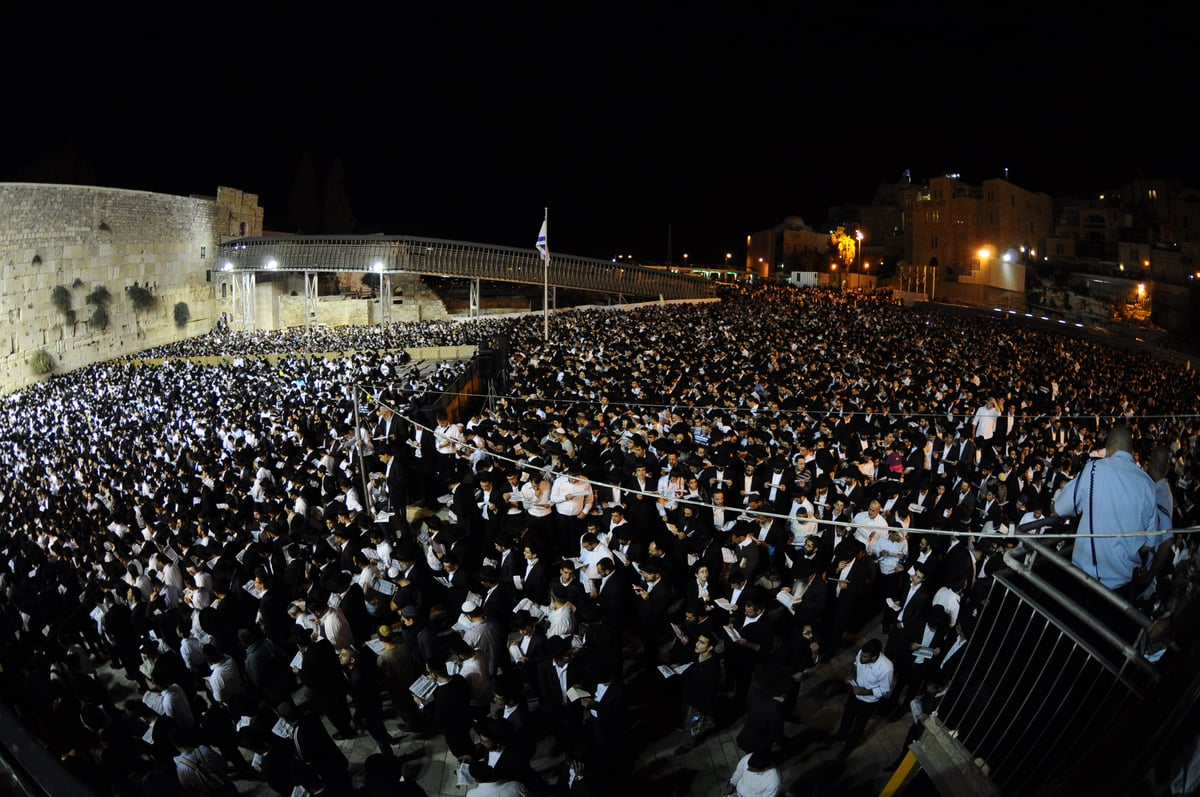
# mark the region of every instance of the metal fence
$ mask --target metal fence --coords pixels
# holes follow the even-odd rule
[[[1101,735],[1130,721],[1159,686],[1159,674],[1138,649],[1150,621],[1128,603],[1072,566],[1069,560],[1046,545],[1025,539],[1029,558],[1007,557],[1010,568],[996,573],[974,631],[946,695],[931,722],[937,745],[957,747],[958,772],[949,767],[926,769],[943,793],[985,793],[980,789],[964,789],[964,783],[983,775],[1000,795],[1054,794],[1075,776],[1070,771],[1093,755]],[[918,743],[913,746],[919,760],[932,751]],[[962,772],[960,762],[969,762],[972,772]]]

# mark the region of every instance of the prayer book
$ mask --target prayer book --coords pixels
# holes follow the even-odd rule
[[[414,696],[424,702],[428,702],[432,697],[438,686],[436,681],[426,675],[419,676],[410,686],[409,690]]]
[[[690,661],[672,666],[666,665],[665,664],[658,667],[658,671],[662,674],[664,678],[669,678],[675,675],[681,674],[692,665]]]

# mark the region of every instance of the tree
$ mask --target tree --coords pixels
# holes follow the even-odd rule
[[[835,232],[831,234],[831,241],[836,250],[839,261],[845,266],[849,266],[854,263],[857,252],[857,240],[853,237],[847,235],[843,228],[839,227]]]

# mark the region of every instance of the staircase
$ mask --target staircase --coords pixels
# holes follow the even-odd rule
[[[403,303],[394,305],[393,314],[399,316],[401,307],[417,306],[419,309],[416,313],[418,320],[446,320],[451,317],[441,297],[425,283],[420,275],[408,273],[400,273],[391,275],[394,301]],[[404,317],[410,312],[403,312]]]

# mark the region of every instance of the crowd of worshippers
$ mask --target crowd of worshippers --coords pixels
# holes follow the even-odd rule
[[[431,345],[442,346],[471,345],[479,342],[479,324],[464,324],[450,320],[437,320],[366,326],[316,327],[312,328],[294,327],[283,330],[240,331],[223,324],[208,334],[143,350],[126,358],[139,360],[167,356],[227,356],[233,353],[249,355],[290,354],[300,351],[337,352],[394,351]]]
[[[374,354],[332,359],[289,356],[272,363],[251,354],[306,340],[257,334],[243,353],[240,333],[222,332],[216,348],[237,361],[206,367],[187,361],[214,341],[158,348],[163,365],[102,364],[52,379],[3,399],[0,616],[4,696],[39,740],[85,778],[117,794],[210,793],[231,777],[260,777],[278,792],[350,793],[348,761],[334,741],[367,732],[380,749],[365,768],[368,785],[398,789],[391,720],[414,734],[438,733],[479,783],[512,782],[533,793],[575,793],[625,772],[635,755],[625,688],[636,674],[664,678],[658,698],[678,721],[681,753],[713,731],[722,712],[748,718],[737,742],[749,754],[777,747],[805,671],[854,645],[867,622],[881,616],[900,692],[918,694],[929,675],[907,652],[963,637],[1019,526],[1032,530],[1117,423],[1131,430],[1131,457],[1148,467],[1153,450],[1169,452],[1153,473],[1171,496],[1164,529],[1197,523],[1197,376],[1146,358],[1008,323],[911,309],[886,296],[770,288],[730,294],[718,303],[556,313],[546,342],[539,317],[425,326],[392,337],[418,346],[508,338],[504,394],[479,398],[471,417],[452,418],[400,364]],[[1159,601],[1181,600],[1195,582],[1195,545],[1179,534],[1168,569]],[[118,704],[94,675],[104,660],[139,689],[139,699]],[[549,737],[564,769],[556,780],[530,767],[533,747]]]

